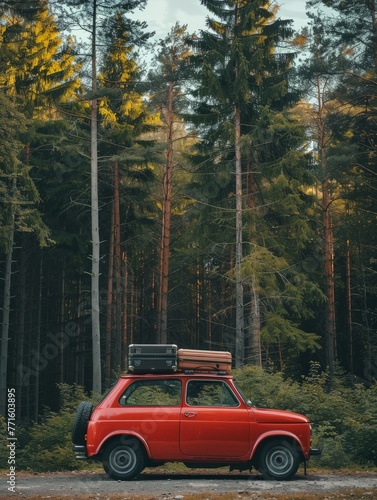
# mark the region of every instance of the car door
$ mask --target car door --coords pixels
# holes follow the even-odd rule
[[[138,378],[129,385],[119,398],[119,409],[117,409],[117,428],[125,431],[129,431],[142,438],[147,444],[154,460],[168,460],[179,455],[179,433],[181,402],[182,384],[179,379],[165,378],[160,378]]]
[[[209,458],[224,459],[237,457],[241,458],[248,454],[250,446],[250,434],[249,411],[239,399],[225,380],[204,380],[192,379],[187,382],[185,400],[181,410],[180,433],[180,449],[183,455],[198,459]]]

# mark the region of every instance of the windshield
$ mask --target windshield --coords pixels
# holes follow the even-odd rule
[[[246,398],[242,391],[235,381],[234,380],[234,384],[238,392],[242,398],[243,400],[248,406],[253,407],[256,405],[253,405],[252,401]]]

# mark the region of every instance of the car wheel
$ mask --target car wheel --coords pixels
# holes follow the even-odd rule
[[[258,469],[261,471],[265,478],[275,480],[285,480],[289,479],[295,475],[299,466],[299,458],[297,450],[289,442],[282,440],[276,440],[268,443],[262,448],[259,460],[259,465]]]
[[[104,469],[111,478],[119,480],[131,480],[138,476],[144,468],[144,454],[140,442],[136,439],[124,439],[110,443],[105,450],[103,456],[102,461]]]
[[[77,445],[85,445],[85,437],[87,430],[87,424],[93,410],[93,405],[88,402],[81,402],[78,406],[73,425],[72,432],[72,442]]]

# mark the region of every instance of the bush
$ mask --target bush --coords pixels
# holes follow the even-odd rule
[[[324,468],[337,469],[348,467],[353,465],[351,460],[344,447],[344,444],[341,436],[337,435],[331,437],[321,435],[321,429],[316,433],[315,446],[321,450],[321,455],[317,463]],[[328,429],[326,429],[325,434],[328,434]]]
[[[369,465],[377,466],[377,425],[364,425],[353,431],[348,432],[345,437],[346,447],[353,461],[362,465],[371,466]]]
[[[30,439],[28,443],[20,452],[17,464],[20,469],[29,469],[39,472],[66,470],[73,470],[82,467],[82,462],[77,461],[72,450],[71,432],[76,409],[80,401],[88,399],[83,390],[80,386],[70,386],[62,383],[59,387],[61,395],[62,403],[61,410],[57,413],[47,411],[41,423],[33,425],[30,432]]]
[[[354,462],[364,465],[372,465],[377,466],[377,384],[368,389],[361,385],[356,388],[354,392],[354,398],[357,410],[351,423],[345,434],[345,443],[347,450]]]
[[[57,414],[50,413],[42,424],[34,425],[30,431],[31,439],[28,445],[21,451],[18,463],[19,467],[40,472],[48,471],[69,470],[78,468],[78,464],[72,451],[71,430],[73,419],[72,414],[63,410]]]
[[[313,446],[321,449],[322,454],[316,461],[320,466],[334,468],[346,467],[351,465],[372,464],[377,465],[377,384],[371,388],[361,386],[351,387],[348,379],[340,374],[330,381],[327,372],[320,372],[317,366],[313,365],[309,376],[304,378],[301,383],[289,379],[285,379],[282,373],[271,373],[258,367],[248,367],[234,372],[237,383],[246,397],[259,407],[270,407],[294,411],[307,415],[313,423]]]

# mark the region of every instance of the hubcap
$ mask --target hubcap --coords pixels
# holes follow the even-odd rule
[[[294,463],[294,459],[292,455],[289,450],[280,448],[272,449],[269,453],[267,457],[267,463],[268,467],[273,474],[277,476],[284,475],[292,469]]]
[[[120,474],[126,474],[134,469],[137,463],[136,454],[132,448],[126,447],[127,448],[122,447],[118,447],[113,450],[110,454],[109,461],[112,469],[116,472]]]

